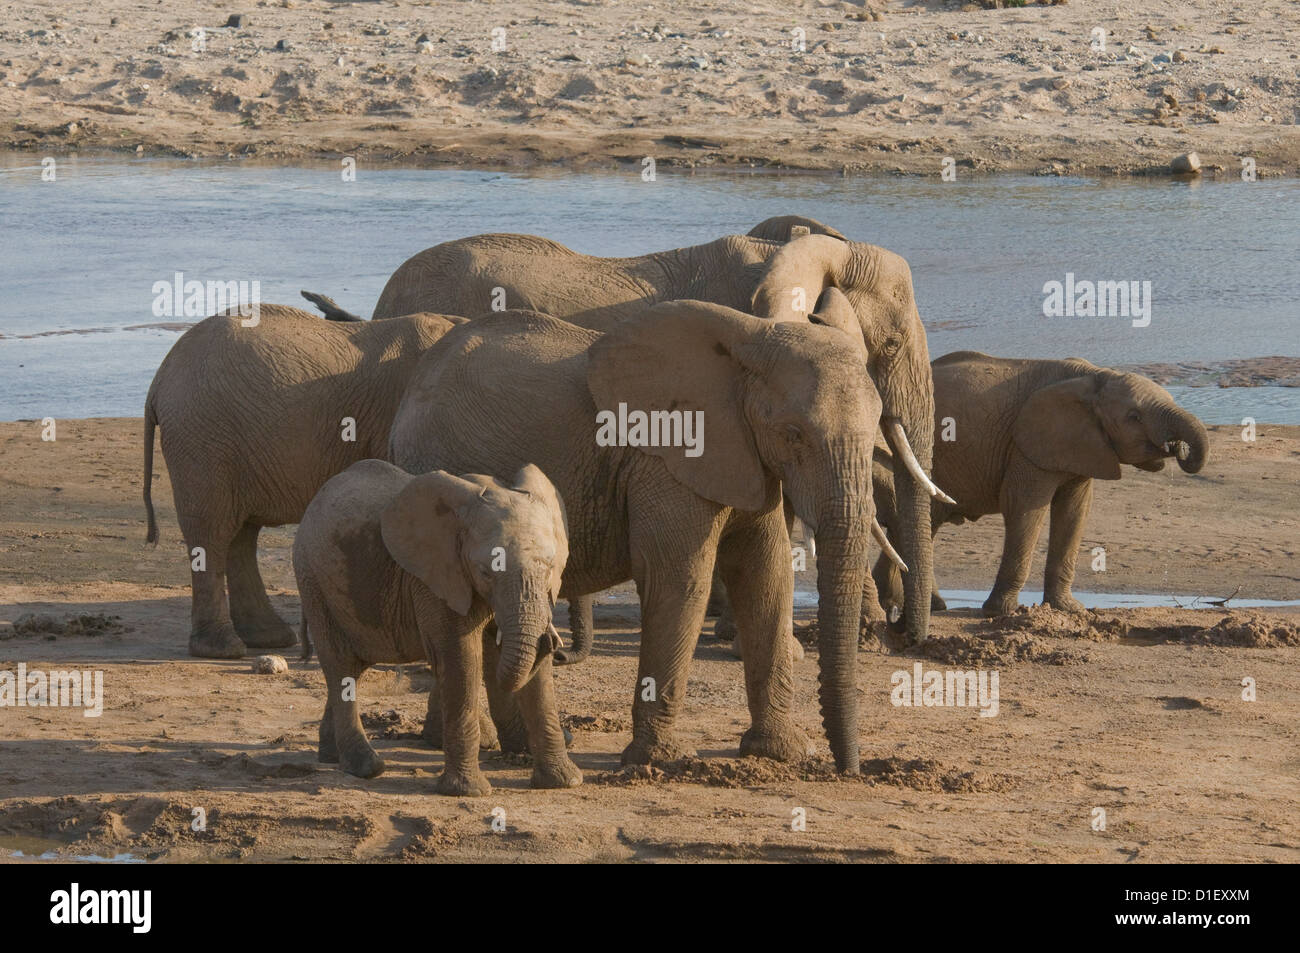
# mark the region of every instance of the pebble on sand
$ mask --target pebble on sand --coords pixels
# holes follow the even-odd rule
[[[1170,162],[1170,172],[1177,174],[1199,174],[1201,167],[1201,162],[1196,151],[1177,156]]]

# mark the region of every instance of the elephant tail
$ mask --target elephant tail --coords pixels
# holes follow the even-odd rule
[[[324,295],[303,290],[299,293],[306,299],[314,304],[321,311],[326,320],[348,322],[359,322],[365,320],[361,317],[343,309],[332,299]]]
[[[152,386],[145,405],[144,426],[144,455],[143,496],[147,517],[147,529],[146,542],[157,545],[159,534],[152,497],[153,459],[157,418],[154,406],[154,391]]]

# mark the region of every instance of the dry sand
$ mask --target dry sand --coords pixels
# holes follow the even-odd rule
[[[960,170],[1123,173],[1164,168],[1179,153],[1198,151],[1210,174],[1239,175],[1242,157],[1254,158],[1260,175],[1294,174],[1300,161],[1298,56],[1300,9],[1292,0],[1149,0],[1143,3],[1089,2],[984,10],[972,4],[892,2],[853,3],[716,0],[666,3],[530,0],[337,3],[330,0],[202,0],[186,4],[104,0],[76,12],[56,0],[31,0],[9,10],[0,30],[0,143],[50,156],[103,148],[147,155],[297,157],[354,155],[363,163],[400,161],[467,166],[627,165],[637,170],[644,155],[670,166],[721,165],[939,174],[942,156],[954,157]],[[492,30],[504,29],[504,51],[492,51]],[[1105,30],[1105,50],[1091,48],[1095,29]],[[232,14],[246,17],[243,27],[223,27]],[[792,49],[802,29],[803,53]]]
[[[588,662],[558,671],[558,694],[585,784],[560,793],[529,790],[527,760],[486,752],[483,765],[495,791],[483,800],[445,798],[430,794],[442,757],[416,740],[427,678],[421,666],[389,667],[368,674],[359,688],[367,728],[390,768],[373,782],[353,779],[315,761],[316,726],[323,706],[320,667],[291,657],[288,675],[253,675],[249,661],[191,660],[186,654],[189,601],[185,565],[161,457],[155,490],[163,539],[156,551],[143,544],[139,420],[61,420],[56,443],[42,443],[36,422],[0,423],[0,669],[90,667],[105,672],[105,709],[97,720],[65,708],[0,709],[0,855],[8,851],[184,860],[483,860],[1226,861],[1247,863],[1300,860],[1300,685],[1294,675],[1300,649],[1300,613],[1159,609],[1093,612],[1081,620],[1039,608],[992,624],[969,613],[938,614],[926,653],[896,654],[875,644],[859,653],[863,780],[833,780],[815,706],[816,650],[796,664],[796,720],[819,746],[816,758],[793,767],[735,756],[747,720],[740,664],[707,632],[697,651],[681,727],[702,758],[656,771],[620,771],[617,756],[630,737],[630,691],[636,671],[636,610],[623,602],[598,606],[596,651]],[[1078,589],[1226,594],[1240,584],[1242,597],[1300,599],[1296,509],[1300,428],[1261,425],[1258,442],[1246,445],[1235,428],[1212,428],[1212,460],[1201,476],[1128,472],[1118,484],[1100,484],[1083,546],[1106,545],[1111,556],[1103,583],[1082,569]],[[1000,714],[982,719],[972,708],[900,708],[890,704],[891,675],[919,663],[929,667],[999,670]],[[1001,541],[998,519],[943,531],[937,548],[940,586],[988,587]],[[278,608],[297,620],[287,529],[264,531],[263,567]],[[19,633],[8,626],[26,613],[49,614],[54,620]],[[1242,679],[1255,679],[1257,701],[1242,700]],[[491,811],[505,809],[506,831],[493,833]],[[790,830],[796,807],[806,811],[807,831]],[[191,830],[195,807],[205,810],[207,831]],[[1096,808],[1105,810],[1106,830],[1091,829]]]

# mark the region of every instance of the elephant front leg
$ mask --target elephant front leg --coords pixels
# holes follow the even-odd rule
[[[438,677],[435,673],[431,683],[427,704],[426,715],[421,735],[422,740],[431,747],[438,750],[443,750],[443,738],[441,696]],[[485,704],[479,704],[479,746],[481,751],[498,749],[499,745],[497,730]]]
[[[236,632],[247,646],[259,648],[284,648],[297,643],[296,634],[275,612],[269,600],[257,563],[257,538],[261,527],[251,522],[243,525],[230,545],[227,572],[231,618]]]
[[[1084,525],[1090,509],[1092,497],[1092,479],[1083,479],[1066,483],[1053,496],[1050,513],[1049,539],[1044,588],[1044,601],[1055,609],[1070,612],[1084,612],[1084,606],[1072,596],[1071,591]]]
[[[1015,612],[1019,603],[1019,595],[1027,578],[1034,550],[1047,510],[1046,504],[1030,509],[1017,509],[1004,512],[1004,548],[996,581],[993,590],[982,606],[985,616],[1009,615]]]
[[[719,548],[718,567],[728,591],[738,631],[737,639],[742,642],[747,698],[752,724],[740,739],[741,756],[759,756],[787,762],[801,760],[813,752],[808,737],[794,725],[790,714],[793,692],[793,653],[795,648],[792,627],[793,577],[790,542],[779,510],[724,538]]]
[[[566,749],[568,736],[560,723],[553,676],[553,661],[548,657],[542,657],[528,682],[513,695],[513,708],[524,725],[533,762],[531,786],[538,789],[577,787],[583,781],[581,772],[568,756]],[[499,654],[494,640],[484,638],[484,671],[489,674],[487,681],[490,700],[499,690],[492,675],[496,670]]]
[[[444,769],[435,787],[439,794],[458,796],[484,796],[490,792],[491,786],[479,768],[479,684],[482,677],[482,652],[483,626],[479,625],[469,632],[446,631],[439,640],[440,695],[443,729]]]

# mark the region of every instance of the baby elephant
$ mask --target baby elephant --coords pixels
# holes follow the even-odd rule
[[[483,677],[494,714],[514,701],[524,722],[534,762],[533,788],[573,787],[581,783],[581,773],[567,756],[553,691],[552,654],[560,642],[550,620],[569,552],[565,513],[556,489],[538,467],[526,464],[509,484],[481,475],[456,476],[439,470],[416,477],[384,461],[362,460],[328,481],[307,507],[294,542],[294,565],[302,601],[304,658],[310,657],[314,635],[329,695],[320,730],[319,758],[361,778],[378,776],[385,766],[365,737],[357,709],[356,682],[369,665],[430,659],[440,686],[445,766],[436,789],[446,795],[482,796],[491,786],[479,768],[478,683]]]

